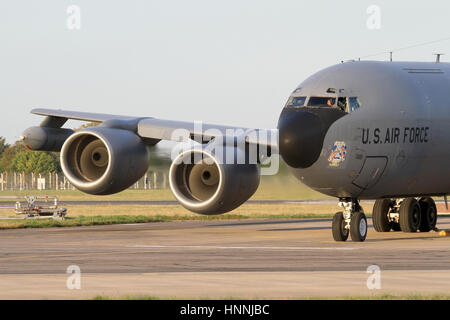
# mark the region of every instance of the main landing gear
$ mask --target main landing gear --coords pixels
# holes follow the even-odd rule
[[[437,211],[435,203],[433,199],[429,197],[423,197],[421,198],[387,199],[380,199],[375,202],[373,210],[373,223],[374,229],[378,232],[389,232],[390,230],[408,232],[415,232],[419,231],[424,232],[428,232],[436,229],[437,217]]]
[[[344,212],[337,212],[333,218],[332,227],[332,231],[333,237],[335,241],[346,241],[350,233],[352,241],[360,242],[365,240],[367,235],[367,220],[362,208],[359,204],[358,200],[354,199],[340,199],[339,206],[343,208]]]

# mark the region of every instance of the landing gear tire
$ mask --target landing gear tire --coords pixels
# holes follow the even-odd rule
[[[389,217],[388,216],[390,209],[392,205],[392,201],[389,199],[378,199],[375,203],[373,209],[373,224],[375,231],[380,232],[388,232],[391,230],[392,226],[392,222],[389,221]]]
[[[434,201],[432,198],[426,197],[428,198],[420,198],[419,203],[421,211],[421,220],[420,224],[419,229],[422,232],[428,232],[435,229],[437,221],[437,209]]]
[[[400,206],[399,215],[399,219],[401,230],[404,232],[416,232],[419,228],[421,221],[421,209],[419,203],[416,199],[412,198],[407,198],[403,200]]]
[[[352,241],[356,242],[360,242],[365,241],[367,234],[367,220],[364,213],[360,212],[355,212],[352,217],[351,219],[350,226],[350,233]]]
[[[346,223],[345,222],[342,212],[338,212],[334,215],[332,225],[332,231],[333,239],[336,241],[346,241],[349,235],[349,230],[345,228]]]
[[[397,222],[393,222],[392,225],[392,230],[397,232],[401,231],[401,228],[399,223]]]

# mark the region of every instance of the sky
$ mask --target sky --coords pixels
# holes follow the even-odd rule
[[[441,61],[450,61],[450,40],[399,51],[395,49],[450,37],[450,2],[444,0],[412,1],[318,0],[312,1],[276,0],[159,0],[126,0],[121,1],[103,0],[1,0],[0,6],[0,134],[10,143],[16,141],[27,127],[39,124],[42,119],[29,113],[33,107],[57,108],[80,111],[154,117],[163,119],[184,120],[200,120],[204,122],[258,128],[275,128],[282,108],[291,92],[306,78],[319,70],[342,61],[393,50],[394,60],[433,61],[435,52],[447,53]],[[366,59],[388,60],[388,53]],[[67,126],[80,126],[77,122],[70,121]],[[379,11],[371,11],[374,5]]]

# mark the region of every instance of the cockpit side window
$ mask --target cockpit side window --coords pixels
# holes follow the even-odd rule
[[[332,97],[310,97],[308,104],[308,106],[323,107],[331,107],[335,106],[336,100],[336,98]]]
[[[356,97],[349,97],[349,112],[354,112],[352,111],[359,109],[361,105],[359,99]]]
[[[340,97],[338,98],[337,107],[340,108],[342,111],[347,112],[348,112],[347,103],[347,98],[345,97]]]
[[[307,96],[302,96],[298,97],[290,97],[286,106],[287,107],[301,107],[305,105],[306,97]]]

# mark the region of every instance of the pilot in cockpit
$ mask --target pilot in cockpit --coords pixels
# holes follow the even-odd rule
[[[332,98],[331,98],[327,100],[327,106],[331,107],[335,107],[334,104],[334,102]]]

